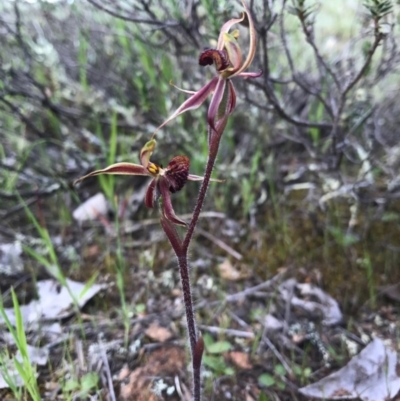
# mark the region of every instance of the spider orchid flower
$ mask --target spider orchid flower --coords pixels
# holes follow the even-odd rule
[[[154,150],[157,142],[153,139],[146,143],[140,153],[140,157],[141,165],[123,162],[110,165],[104,169],[94,171],[76,180],[74,184],[78,183],[87,178],[103,174],[118,175],[131,175],[148,176],[153,178],[148,186],[145,197],[145,205],[149,208],[153,208],[160,197],[162,198],[161,209],[164,217],[171,222],[178,225],[187,226],[185,222],[177,217],[173,209],[170,194],[181,190],[188,180],[197,181],[203,180],[203,177],[189,174],[190,160],[187,156],[175,156],[169,163],[165,169],[149,160]]]
[[[157,128],[156,132],[173,119],[183,113],[189,110],[199,108],[211,93],[213,93],[208,112],[207,120],[209,125],[214,131],[218,131],[218,122],[225,120],[232,112],[236,105],[236,92],[231,79],[235,77],[248,78],[255,78],[261,76],[262,71],[256,72],[245,72],[252,62],[254,58],[256,50],[256,33],[251,15],[245,3],[241,1],[245,10],[240,18],[231,19],[222,26],[219,36],[216,49],[207,49],[200,54],[199,63],[202,66],[210,65],[214,64],[217,75],[197,92],[188,91],[180,89],[182,91],[191,95],[162,125]],[[237,24],[245,20],[246,15],[249,23],[250,39],[249,52],[244,62],[243,62],[241,49],[237,41],[239,34],[238,30],[230,31],[233,25]]]

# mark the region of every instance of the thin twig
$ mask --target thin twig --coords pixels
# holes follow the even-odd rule
[[[321,54],[320,53],[318,48],[312,36],[310,29],[307,27],[305,18],[302,18],[299,14],[299,19],[304,33],[307,41],[309,43],[313,50],[317,61],[332,78],[336,86],[339,91],[341,90],[341,85],[336,75],[330,67],[325,61]]]
[[[280,117],[293,124],[300,127],[313,128],[326,128],[330,129],[332,127],[332,123],[324,121],[318,123],[292,117],[292,115],[283,108],[276,96],[273,89],[271,87],[269,80],[269,60],[268,53],[267,40],[266,36],[260,38],[263,48],[263,53],[264,81],[264,85],[260,86],[268,100],[271,104]],[[252,83],[257,86],[257,83]]]
[[[282,365],[285,369],[291,376],[293,375],[293,371],[292,370],[286,361],[283,357],[279,352],[275,346],[269,339],[265,332],[265,330],[262,337],[262,341],[269,347],[276,357],[281,363]]]
[[[116,401],[115,391],[114,390],[112,377],[108,360],[106,353],[104,349],[102,339],[101,341],[101,336],[98,337],[98,342],[100,346],[100,353],[104,368],[107,380],[108,387],[111,400],[112,401]]]
[[[126,16],[115,12],[98,3],[93,0],[87,0],[90,4],[116,18],[131,22],[138,23],[142,23],[151,25],[166,26],[175,26],[179,25],[179,23],[175,21],[161,21],[153,19],[138,18],[129,16]]]
[[[197,232],[216,244],[218,246],[225,251],[238,260],[242,260],[243,256],[228,245],[220,239],[216,238],[215,236],[208,232],[200,228],[197,228]]]
[[[252,295],[253,293],[258,291],[267,289],[274,285],[281,280],[283,276],[287,273],[288,269],[284,269],[271,279],[252,287],[246,289],[237,293],[229,295],[224,299],[219,300],[211,302],[202,301],[196,305],[195,309],[199,309],[205,307],[209,307],[217,305],[221,303],[236,302],[240,301],[248,296]]]
[[[246,338],[250,339],[254,339],[255,338],[255,334],[253,332],[237,330],[235,329],[227,329],[214,326],[199,325],[198,328],[202,329],[208,332],[216,334],[223,334],[228,336]]]
[[[306,85],[299,77],[295,70],[293,59],[286,39],[285,28],[284,23],[283,8],[282,10],[280,20],[280,34],[283,46],[292,76],[293,81],[302,89],[307,93],[317,98],[323,105],[326,111],[332,119],[333,117],[333,111],[324,98],[322,97],[320,88],[315,91],[310,87]],[[284,8],[285,1],[282,7]]]

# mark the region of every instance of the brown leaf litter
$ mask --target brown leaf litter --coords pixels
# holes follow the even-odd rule
[[[122,401],[158,401],[158,397],[152,390],[152,386],[154,378],[159,378],[169,376],[173,377],[180,374],[184,368],[186,363],[186,358],[184,349],[176,346],[165,346],[156,350],[149,354],[144,365],[129,373],[125,366],[121,371],[119,377],[121,382],[119,399]]]

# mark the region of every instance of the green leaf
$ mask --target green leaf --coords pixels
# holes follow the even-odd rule
[[[274,367],[274,371],[277,375],[284,376],[286,375],[286,371],[283,365],[279,364]]]
[[[203,336],[204,344],[205,344],[205,348],[208,349],[209,346],[214,342],[213,338],[209,333],[205,333]]]
[[[231,349],[231,345],[229,342],[225,341],[219,341],[211,344],[206,348],[208,353],[213,354],[217,354],[225,352],[230,350]]]
[[[82,377],[81,382],[81,390],[86,393],[95,388],[96,388],[99,378],[98,374],[95,372],[89,372]]]
[[[273,376],[269,374],[265,373],[259,376],[258,381],[259,384],[265,387],[269,387],[275,384],[275,380]]]
[[[233,376],[235,372],[236,371],[232,368],[230,367],[226,367],[228,368],[224,369],[224,374],[227,376]]]
[[[69,379],[71,380],[66,381],[63,387],[63,391],[66,392],[74,391],[79,389],[79,384],[78,380],[74,379]]]
[[[269,399],[265,393],[261,392],[260,393],[258,399],[258,401],[269,401]]]
[[[398,213],[394,212],[385,212],[382,217],[382,222],[387,222],[398,221],[400,219],[400,215]]]
[[[78,296],[78,300],[79,300],[83,299],[87,291],[92,287],[96,280],[98,276],[98,272],[95,272],[85,285],[84,287]]]
[[[29,358],[27,348],[27,343],[22,316],[18,300],[13,287],[11,288],[11,292],[14,310],[15,317],[15,321],[16,333],[18,338],[17,345],[23,359]]]
[[[225,362],[223,358],[220,356],[216,356],[204,355],[203,358],[203,362],[205,366],[206,366],[215,372],[219,373],[223,373],[227,367]]]

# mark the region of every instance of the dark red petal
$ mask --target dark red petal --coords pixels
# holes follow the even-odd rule
[[[165,215],[163,210],[161,210],[160,217],[160,221],[161,225],[169,240],[175,252],[177,257],[178,257],[182,255],[182,243],[181,238],[180,238],[175,226],[172,222],[167,219]]]
[[[263,73],[262,69],[257,72],[242,72],[237,75],[239,77],[241,77],[245,79],[248,78],[256,78],[260,77]]]
[[[157,183],[157,179],[153,179],[150,183],[147,189],[145,197],[145,203],[146,207],[150,208],[154,208],[154,205],[156,198],[158,194],[157,193],[156,187]]]
[[[182,189],[186,183],[188,179],[190,163],[190,159],[186,156],[175,156],[170,162],[165,170],[165,177],[169,183],[169,192],[174,193]]]
[[[123,163],[118,163],[111,165],[106,168],[101,170],[97,170],[77,179],[74,184],[78,183],[85,179],[90,177],[104,174],[117,175],[149,175],[148,171],[144,167],[140,165],[129,163],[121,162]]]
[[[215,130],[216,118],[223,98],[226,85],[226,81],[227,80],[222,77],[220,77],[217,84],[211,100],[208,112],[208,117],[207,119],[209,124],[213,130]]]
[[[228,106],[228,111],[227,109],[228,114],[231,114],[235,108],[236,106],[236,92],[232,82],[229,79],[228,83],[229,87],[229,91]]]
[[[199,61],[199,65],[203,66],[215,64],[217,71],[222,71],[230,66],[230,62],[226,50],[207,49],[200,54]]]
[[[171,199],[171,195],[169,191],[169,183],[164,177],[160,177],[159,182],[159,188],[161,193],[162,199],[162,209],[164,215],[166,219],[173,223],[178,225],[187,226],[185,222],[177,217],[173,209]]]
[[[196,368],[200,370],[201,368],[201,363],[205,345],[204,346],[204,341],[201,335],[200,335],[195,346],[193,354],[193,364]]]

